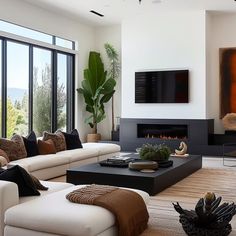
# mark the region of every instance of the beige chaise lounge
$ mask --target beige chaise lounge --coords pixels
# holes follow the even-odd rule
[[[4,181],[0,181],[0,197],[1,201],[0,205],[1,217],[1,226],[0,236],[60,236],[64,235],[71,236],[93,236],[97,235],[102,236],[117,236],[117,229],[115,225],[115,217],[111,212],[101,207],[90,205],[78,204],[69,202],[65,197],[69,192],[82,187],[84,185],[76,186],[66,183],[54,183],[45,181],[41,182],[45,185],[49,187],[49,191],[40,191],[44,195],[33,197],[18,197],[18,189],[16,184]],[[141,190],[132,190],[141,195],[146,204],[149,199],[149,195]]]

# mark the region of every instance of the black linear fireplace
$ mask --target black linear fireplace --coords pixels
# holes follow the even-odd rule
[[[187,143],[190,153],[198,154],[204,152],[209,144],[210,138],[214,132],[214,119],[143,119],[121,118],[120,123],[120,143],[123,151],[134,151],[144,143],[155,143],[157,144],[164,143],[174,149],[178,147],[181,141],[183,141]]]
[[[187,125],[169,124],[137,124],[137,137],[140,138],[157,138],[165,140],[178,139],[180,139],[187,140],[188,136],[188,127]]]

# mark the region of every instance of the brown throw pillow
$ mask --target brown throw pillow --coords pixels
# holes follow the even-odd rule
[[[43,185],[41,183],[36,177],[31,174],[29,174],[34,184],[36,189],[39,190],[48,190],[48,187],[46,187]]]
[[[0,157],[0,167],[3,167],[7,165],[8,163],[5,157],[1,156]]]
[[[10,161],[5,151],[1,149],[0,150],[0,156],[4,157],[7,161],[7,162],[11,162]]]
[[[44,131],[43,136],[43,141],[45,141],[51,139],[53,142],[55,146],[57,152],[66,150],[66,142],[64,136],[61,132],[55,133],[51,133]]]
[[[38,140],[38,146],[39,154],[41,155],[54,154],[56,153],[56,149],[54,145],[54,142],[50,139],[46,141],[40,140]]]
[[[10,139],[12,140],[1,138],[0,139],[0,149],[2,149],[7,155],[10,161],[12,161],[24,158],[28,155],[27,154],[22,137],[19,135],[15,135]]]

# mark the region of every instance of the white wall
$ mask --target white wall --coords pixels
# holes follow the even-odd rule
[[[134,19],[125,20],[122,24],[122,115],[123,118],[175,118],[202,119],[206,118],[206,76],[205,27],[205,12],[201,11],[189,11],[187,12],[167,12],[162,14],[148,15],[144,14]],[[190,71],[190,100],[188,104],[135,104],[134,100],[135,88],[134,72],[138,71],[166,69],[187,69]]]
[[[95,45],[96,51],[100,52],[103,61],[106,69],[108,68],[108,61],[104,47],[105,42],[106,43],[110,43],[116,49],[119,54],[120,58],[121,56],[121,26],[119,25],[112,25],[114,26],[101,27],[97,27],[95,31]],[[99,123],[98,127],[98,131],[102,134],[102,138],[105,139],[111,139],[112,121],[111,106],[111,102],[107,103],[105,107],[106,111],[106,119],[100,123]],[[116,91],[114,95],[114,117],[120,117],[121,115],[121,78],[118,78],[116,82],[117,82],[116,88],[115,89]],[[117,119],[115,119],[116,123]]]
[[[215,133],[223,133],[224,131],[221,121],[219,118],[220,112],[220,94],[219,90],[220,90],[219,86],[220,82],[219,77],[220,72],[219,69],[219,48],[230,47],[236,47],[236,31],[234,30],[236,26],[236,14],[230,13],[213,14],[209,15],[210,27],[207,40],[209,41],[208,45],[209,51],[208,65],[207,68],[208,74],[208,78],[210,85],[208,89],[207,95],[208,111],[208,116],[215,119]]]
[[[76,78],[76,89],[80,84],[80,82],[83,78],[83,70],[87,65],[89,51],[94,49],[95,44],[94,37],[94,28],[80,23],[74,20],[69,19],[62,16],[46,10],[34,6],[23,1],[15,0],[0,0],[0,19],[6,20],[10,22],[15,23],[50,34],[77,41],[79,48],[79,53],[76,59],[76,69],[77,73]],[[75,126],[79,129],[81,137],[84,140],[85,135],[89,130],[88,126],[84,124],[85,111],[84,104],[82,98],[77,96],[77,91],[76,94],[76,107],[75,111],[76,115],[76,121]]]

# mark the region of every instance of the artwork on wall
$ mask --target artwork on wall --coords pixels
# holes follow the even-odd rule
[[[221,48],[220,51],[220,118],[222,118],[228,113],[236,113],[236,48]]]

